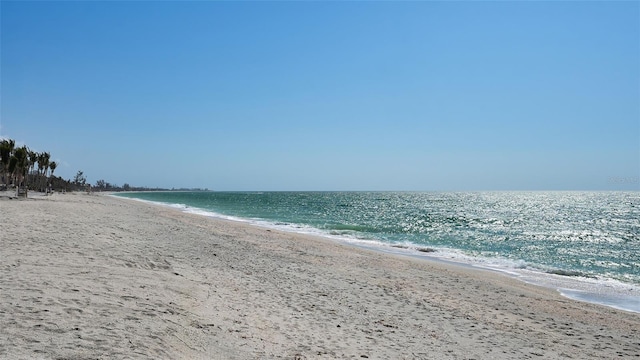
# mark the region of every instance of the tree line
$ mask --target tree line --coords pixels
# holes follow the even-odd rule
[[[122,186],[116,185],[118,184],[113,184],[101,179],[95,182],[97,183],[92,187],[92,190],[97,191],[107,191],[111,192],[126,191],[170,191],[169,189],[163,188],[138,187],[129,185],[128,183],[124,183]]]
[[[13,139],[0,139],[0,190],[15,188],[18,196],[26,196],[28,190],[38,191],[48,193],[54,191],[159,191],[179,190],[206,191],[209,189],[174,189],[139,187],[132,186],[127,183],[121,186],[100,179],[93,186],[87,182],[86,176],[79,170],[73,179],[66,180],[53,174],[58,165],[55,161],[51,161],[51,156],[49,152],[34,152],[25,145],[18,147]]]
[[[0,142],[0,160],[2,181],[0,187],[7,189],[10,186],[15,186],[19,195],[22,193],[26,195],[28,189],[41,191],[45,192],[52,187],[54,182],[60,185],[63,183],[69,187],[63,179],[54,177],[54,172],[57,167],[57,163],[51,160],[51,156],[49,152],[37,152],[30,149],[26,146],[16,147],[15,141],[11,139],[2,139]]]
[[[81,170],[73,180],[66,180],[60,177],[53,175],[58,165],[55,161],[51,161],[51,156],[49,152],[35,152],[25,145],[17,147],[14,139],[0,139],[0,190],[15,189],[18,196],[27,196],[28,190],[38,191],[48,193],[54,191],[68,191],[85,190],[89,185]]]

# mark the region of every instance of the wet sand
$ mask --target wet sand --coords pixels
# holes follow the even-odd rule
[[[16,200],[0,199],[0,358],[7,359],[328,359],[345,358],[396,359],[528,359],[638,358],[640,351],[640,314],[567,299],[552,290],[533,286],[493,272],[366,250],[336,243],[326,239],[281,232],[184,213],[174,209],[105,196],[70,193]]]

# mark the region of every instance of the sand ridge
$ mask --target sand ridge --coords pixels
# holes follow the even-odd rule
[[[125,359],[325,359],[348,358],[394,359],[630,358],[640,355],[640,315],[567,299],[550,291],[490,272],[370,251],[340,244],[324,239],[292,234],[184,213],[174,209],[100,195],[58,194],[33,200],[0,200],[1,222],[0,247],[0,359],[82,359],[86,358]]]

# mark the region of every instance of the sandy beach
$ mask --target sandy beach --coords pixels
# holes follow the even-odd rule
[[[497,273],[356,248],[325,239],[286,233],[181,212],[175,209],[107,196],[69,193],[23,199],[0,199],[0,358],[5,359],[488,359],[603,359],[640,357],[640,314],[567,299],[552,290],[530,285]]]

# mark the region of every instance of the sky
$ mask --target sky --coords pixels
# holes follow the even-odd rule
[[[591,1],[391,2],[244,2],[224,1],[23,2],[1,1],[0,10],[0,135],[39,151],[48,151],[59,165],[54,174],[70,180],[80,169],[92,184],[101,179],[114,184],[168,188],[197,187],[223,191],[248,190],[406,190],[429,191],[522,190],[640,190],[640,2]]]

